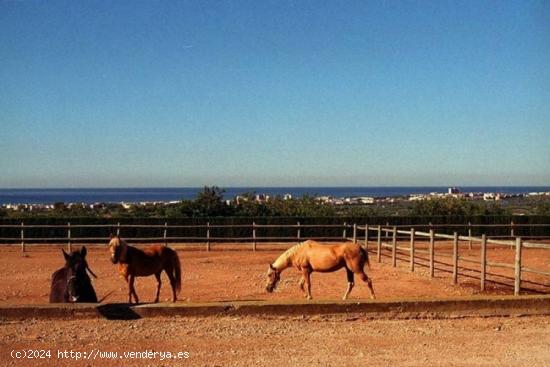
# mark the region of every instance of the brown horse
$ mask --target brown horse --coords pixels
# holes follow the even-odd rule
[[[289,267],[295,267],[302,272],[302,277],[299,284],[301,289],[305,292],[306,298],[311,299],[311,287],[310,276],[312,272],[333,272],[342,268],[346,269],[348,283],[348,287],[343,297],[346,300],[354,285],[354,274],[357,274],[362,280],[366,282],[371,294],[371,298],[375,298],[374,292],[371,279],[367,276],[363,269],[365,264],[370,265],[367,251],[357,244],[323,245],[311,240],[307,240],[292,247],[282,254],[278,258],[274,263],[269,265],[267,276],[268,282],[266,288],[267,292],[273,292],[279,282],[281,272]],[[304,289],[304,283],[308,288]]]
[[[133,294],[136,303],[140,303],[134,287],[134,277],[149,276],[154,274],[157,280],[157,287],[156,296],[154,302],[158,302],[161,286],[161,274],[164,269],[169,279],[172,288],[173,302],[176,302],[177,296],[181,288],[181,267],[178,255],[175,251],[167,247],[160,245],[147,246],[141,249],[131,246],[117,236],[113,236],[109,243],[109,248],[112,262],[119,265],[119,273],[128,282],[129,288],[129,303],[131,303]]]

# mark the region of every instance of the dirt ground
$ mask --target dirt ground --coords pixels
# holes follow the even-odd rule
[[[208,252],[202,247],[190,247],[176,246],[183,267],[183,284],[179,302],[229,301],[238,300],[299,300],[304,296],[297,286],[300,275],[296,269],[289,269],[284,272],[280,284],[275,293],[269,295],[265,290],[265,274],[269,263],[273,262],[289,245],[259,245],[259,251],[251,252],[249,244],[235,245],[214,245],[212,251]],[[446,243],[436,243],[436,278],[430,279],[426,266],[428,254],[419,253],[415,273],[409,272],[408,253],[398,253],[399,260],[396,269],[391,266],[391,251],[383,250],[382,263],[377,263],[375,253],[370,255],[372,269],[367,271],[373,282],[378,299],[452,297],[479,294],[479,265],[462,261],[458,286],[451,285],[451,268],[442,263],[452,263],[450,258],[437,255],[450,252],[450,245]],[[21,256],[20,248],[1,246],[0,251],[0,304],[35,304],[48,302],[51,274],[65,263],[59,246],[27,246],[26,257]],[[106,246],[88,246],[88,263],[98,277],[93,283],[99,298],[106,303],[127,301],[127,284],[117,273],[117,266],[111,263]],[[334,273],[324,274],[316,273],[312,274],[312,292],[315,299],[340,299],[347,286],[345,271],[341,270]],[[513,269],[490,268],[488,278],[499,283],[488,282],[484,294],[511,294],[513,290]],[[523,254],[526,266],[550,272],[550,250],[525,249]],[[151,302],[154,298],[156,283],[154,277],[136,279],[136,290],[142,302]],[[522,285],[541,293],[550,293],[550,277],[537,276],[524,273]],[[488,260],[513,264],[514,250],[504,247],[497,247],[488,249]],[[353,300],[369,298],[368,288],[357,278],[356,286],[350,296]],[[461,257],[475,260],[479,259],[479,247],[469,250],[463,243],[460,250]],[[162,280],[161,302],[171,300],[170,286],[167,277],[163,273]],[[417,248],[422,249],[426,244],[419,243]],[[404,242],[397,245],[408,245]]]
[[[39,366],[43,365],[78,366],[100,365],[113,366],[125,365],[232,366],[490,366],[548,366],[550,362],[550,317],[496,318],[475,318],[436,320],[369,320],[349,318],[343,316],[334,316],[263,318],[251,317],[169,318],[124,321],[90,320],[67,321],[35,320],[0,322],[0,361],[7,366]],[[148,351],[180,353],[188,352],[188,359],[146,359],[130,358],[122,353]],[[50,350],[50,359],[13,359],[10,354],[30,350]],[[58,351],[73,352],[73,359],[59,357]],[[116,359],[105,359],[105,352],[118,352]],[[84,351],[89,356],[92,360],[83,360]],[[79,362],[75,360],[77,352],[81,353]]]
[[[329,315],[290,317],[228,316],[206,317],[177,317],[131,320],[3,320],[0,315],[0,364],[9,366],[74,365],[108,365],[271,366],[378,366],[391,365],[414,366],[438,365],[445,366],[550,366],[550,317],[474,318],[438,320],[370,320],[350,315]],[[183,267],[183,284],[180,302],[251,300],[295,300],[303,297],[298,287],[299,273],[292,268],[284,272],[280,286],[274,294],[266,294],[264,275],[267,268],[288,245],[260,245],[259,251],[251,252],[249,244],[228,246],[216,245],[210,253],[201,248],[177,247]],[[436,243],[436,278],[429,278],[425,254],[419,254],[415,273],[409,271],[408,254],[400,252],[397,268],[391,266],[391,251],[383,250],[382,263],[377,263],[375,254],[370,253],[372,269],[366,271],[373,280],[378,299],[415,298],[441,298],[479,294],[479,265],[463,262],[458,286],[452,286],[448,257],[442,256],[451,252],[449,243]],[[0,304],[28,304],[47,303],[51,273],[64,264],[60,247],[30,246],[24,258],[17,247],[0,247]],[[89,264],[99,278],[93,281],[98,295],[106,303],[127,301],[127,287],[124,280],[119,277],[105,246],[89,247]],[[346,273],[342,270],[331,274],[312,274],[314,299],[340,299],[346,287]],[[485,294],[512,294],[513,269],[489,268],[489,278],[500,282],[488,282]],[[550,250],[524,250],[526,266],[550,272]],[[155,282],[153,277],[139,278],[136,284],[138,293],[144,303],[154,298]],[[526,275],[524,285],[542,293],[550,293],[549,277]],[[489,261],[513,263],[514,251],[508,248],[499,247],[488,249]],[[358,280],[351,299],[368,299],[368,288]],[[461,245],[460,256],[479,260],[479,248]],[[170,300],[170,294],[167,277],[163,275],[162,301]],[[34,350],[42,359],[12,358]],[[166,354],[152,356],[153,351],[179,355],[182,359],[162,359]],[[425,249],[425,244],[419,244],[418,249]]]

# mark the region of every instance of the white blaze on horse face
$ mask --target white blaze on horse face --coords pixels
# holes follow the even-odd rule
[[[116,238],[113,238],[109,243],[109,248],[112,262],[115,263],[119,260],[116,257],[116,253],[118,245],[118,242]]]

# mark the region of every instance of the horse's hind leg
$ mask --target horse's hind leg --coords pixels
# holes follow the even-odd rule
[[[177,301],[176,288],[176,279],[173,273],[172,269],[168,268],[169,269],[165,269],[165,271],[169,279],[171,285],[173,297],[173,302],[175,302]]]
[[[348,283],[348,287],[343,297],[343,300],[346,300],[349,294],[353,288],[354,286],[354,275],[352,271],[346,268],[347,279]]]
[[[361,279],[362,280],[367,283],[369,290],[371,294],[371,298],[374,299],[375,299],[375,295],[374,290],[372,284],[372,280],[363,272],[365,271],[361,271],[360,275]]]
[[[159,302],[159,298],[161,286],[161,273],[159,272],[154,274],[156,279],[157,279],[157,287],[156,296],[154,302],[157,303]]]

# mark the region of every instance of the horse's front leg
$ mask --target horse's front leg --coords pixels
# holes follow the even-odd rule
[[[305,292],[305,290],[304,286],[305,280],[304,276],[302,276],[299,281],[299,286],[301,290]]]
[[[132,286],[130,280],[131,276],[130,278],[127,274],[125,277],[128,287],[128,303],[131,304],[132,302],[132,294],[133,296],[132,290]]]
[[[136,305],[138,302],[139,304],[139,300],[136,292],[134,286],[135,276],[130,274],[128,283],[129,285],[129,303],[132,303],[132,294],[134,297]]]
[[[154,302],[157,303],[159,302],[159,298],[161,286],[161,273],[159,272],[160,273],[155,273],[155,276],[157,280],[157,287],[156,296]]]
[[[132,294],[133,280],[133,276],[130,276],[127,265],[119,264],[119,275],[127,282],[129,295],[128,303],[132,303]]]
[[[303,274],[302,279],[303,277],[306,287],[306,298],[310,300],[312,299],[311,292],[311,278],[310,280],[311,273],[312,271],[308,268],[304,268],[303,270]]]

